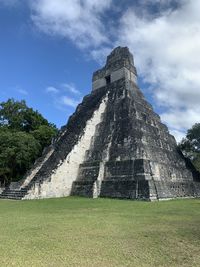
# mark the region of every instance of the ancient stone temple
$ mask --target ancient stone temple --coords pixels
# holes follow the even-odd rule
[[[92,92],[84,98],[81,104],[79,104],[75,112],[69,119],[67,125],[63,127],[51,146],[44,151],[43,155],[20,183],[13,184],[2,192],[1,197],[24,199],[59,197],[72,195],[90,197],[103,197],[152,200],[180,197],[193,197],[200,196],[200,176],[191,163],[178,151],[175,139],[169,133],[167,128],[161,121],[159,116],[153,111],[152,107],[145,99],[137,84],[137,75],[132,55],[126,47],[117,47],[110,54],[104,67],[93,74],[92,85]]]

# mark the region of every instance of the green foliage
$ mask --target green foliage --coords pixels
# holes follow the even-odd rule
[[[38,142],[40,143],[41,147],[45,147],[49,145],[52,138],[52,137],[56,135],[57,131],[55,127],[51,127],[46,125],[42,125],[40,126],[39,127],[39,128],[31,132],[31,133]]]
[[[186,138],[183,139],[179,145],[180,148],[183,153],[186,157],[190,158],[197,169],[198,170],[200,171],[200,123],[197,123],[193,125],[192,128],[187,131],[187,133]]]
[[[18,180],[24,173],[26,171],[30,168],[35,159],[39,156],[41,150],[41,146],[39,142],[31,135],[27,133],[23,132],[11,132],[7,130],[3,132],[1,129],[0,134],[0,167],[1,173],[0,178],[2,183],[8,183],[14,180]]]
[[[26,103],[24,100],[20,101],[15,101],[14,99],[10,99],[6,102],[4,102],[0,103],[0,126],[5,126],[9,128],[10,129],[17,131],[23,131],[28,132],[36,130],[41,126],[44,125],[52,127],[56,128],[53,124],[49,124],[47,120],[43,118],[43,116],[37,111],[35,111],[31,108],[27,107]]]
[[[16,101],[10,98],[7,102],[0,103],[0,183],[5,185],[12,181],[18,181],[32,165],[35,160],[41,155],[42,151],[46,146],[50,145],[52,138],[56,135],[57,131],[55,125],[51,124],[37,111],[35,111],[31,108],[27,107],[25,100],[20,101]]]
[[[200,123],[195,123],[197,124],[194,124],[192,128],[188,130],[187,135],[188,136],[186,136],[188,140],[189,140],[194,151],[198,153],[200,152]]]
[[[200,171],[200,153],[198,153],[195,158],[194,157],[193,163],[197,170]]]

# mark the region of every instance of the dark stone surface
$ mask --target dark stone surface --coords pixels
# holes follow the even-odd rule
[[[167,127],[160,121],[160,117],[153,110],[151,105],[147,103],[140,89],[132,82],[124,78],[111,84],[107,85],[108,95],[108,103],[101,123],[97,127],[95,136],[89,151],[87,151],[85,162],[104,162],[106,155],[108,159],[104,165],[104,173],[103,178],[99,192],[100,196],[109,197],[139,199],[158,199],[180,197],[194,197],[199,196],[200,176],[189,160],[185,159],[177,148],[176,142],[173,136],[169,134]],[[94,73],[93,79],[102,78],[110,67],[112,71],[124,65],[125,61],[132,66],[133,60],[130,55],[126,54],[123,48],[120,55],[120,49],[117,48],[107,59],[107,65],[102,69]],[[79,195],[79,190],[81,190],[81,195],[92,196],[92,191],[95,188],[90,186],[91,192],[82,190],[81,186],[78,187],[80,176],[74,184],[76,184],[72,191],[74,195]],[[81,182],[91,179],[81,172]],[[130,65],[128,69],[134,69]],[[90,176],[94,179],[93,175]]]
[[[134,65],[133,55],[130,53],[127,47],[116,47],[107,58],[106,66],[101,69],[94,72],[92,81],[94,81],[100,78],[102,78],[106,77],[111,73],[123,67],[125,67],[135,74],[137,75],[136,69]]]

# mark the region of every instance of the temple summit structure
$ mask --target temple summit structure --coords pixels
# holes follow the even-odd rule
[[[106,65],[101,69],[94,72],[92,80],[92,90],[90,94],[84,97],[82,103],[78,105],[74,114],[70,117],[66,126],[62,127],[57,137],[36,162],[33,167],[19,183],[12,184],[1,193],[0,198],[29,199],[60,197],[74,195],[94,198],[99,197],[151,200],[169,199],[180,197],[200,197],[200,174],[195,169],[190,161],[186,159],[178,149],[175,139],[169,132],[167,128],[161,121],[159,116],[153,111],[152,107],[145,99],[137,84],[137,74],[132,55],[127,47],[116,47],[107,58]]]

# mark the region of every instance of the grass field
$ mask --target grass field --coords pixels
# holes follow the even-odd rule
[[[16,201],[0,200],[0,266],[26,266],[30,267],[35,266],[52,266],[59,267],[66,266],[101,267],[149,266],[154,267],[161,266],[172,267],[179,266],[183,267],[200,266],[200,200],[177,200],[162,202],[144,202],[104,199],[95,199],[75,198],[72,197],[68,198],[28,201]]]

